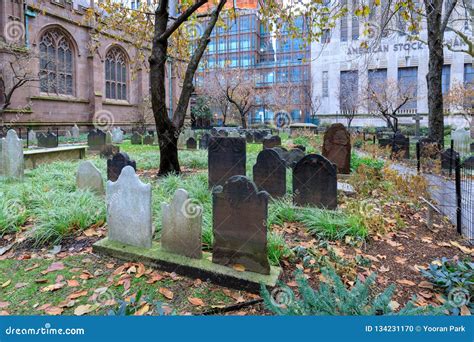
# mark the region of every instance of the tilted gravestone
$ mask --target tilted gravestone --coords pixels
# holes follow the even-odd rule
[[[131,166],[136,171],[136,163],[134,160],[130,160],[130,158],[127,153],[120,152],[114,155],[112,158],[107,160],[107,179],[111,181],[116,181],[119,177],[123,169],[127,166]]]
[[[409,138],[400,133],[396,133],[393,138],[392,141],[392,155],[395,156],[400,156],[405,159],[409,159],[410,157],[410,145]]]
[[[213,227],[214,241],[212,257],[212,262],[231,267],[241,266],[247,271],[269,274],[270,270],[267,254],[267,227],[268,193],[264,192],[259,192],[254,183],[244,176],[233,176],[227,180],[224,185],[213,189]]]
[[[271,136],[263,139],[263,148],[271,148],[279,146],[281,146],[281,138],[278,136]]]
[[[192,137],[190,137],[186,142],[186,148],[189,149],[195,150],[197,148],[197,144],[196,140]]]
[[[286,166],[290,168],[294,167],[305,155],[305,153],[299,149],[295,148],[289,151],[284,155]]]
[[[80,135],[80,131],[79,127],[75,124],[72,128],[71,130],[71,134],[73,139],[79,139]]]
[[[136,145],[142,145],[143,143],[143,137],[140,133],[136,132],[134,132],[131,137],[131,144]]]
[[[104,145],[105,147],[106,143],[106,133],[105,133],[99,129],[94,129],[89,132],[87,139],[89,148],[89,150],[97,151],[101,151]]]
[[[24,162],[23,145],[23,141],[19,139],[17,133],[12,129],[8,131],[6,137],[2,138],[0,159],[2,159],[1,166],[3,176],[7,178],[18,179],[22,179],[24,175]]]
[[[123,132],[119,127],[112,129],[112,143],[117,144],[121,144],[123,141]]]
[[[441,153],[441,165],[442,169],[450,169],[450,168],[454,169],[456,165],[456,161],[460,156],[460,155],[457,151],[453,150],[450,148],[448,148]]]
[[[233,138],[211,137],[208,149],[208,179],[210,188],[217,185],[223,185],[229,177],[236,175],[246,175],[246,143],[244,138]]]
[[[162,203],[162,218],[161,245],[163,250],[188,257],[198,259],[202,259],[202,207],[193,202],[190,198],[186,190],[182,189],[177,189],[170,204]]]
[[[151,185],[142,183],[131,166],[126,166],[116,182],[108,181],[107,186],[106,200],[107,206],[107,222],[110,240],[133,246],[147,248],[151,248],[153,235],[152,218],[152,200]]]
[[[39,133],[37,136],[38,143],[37,144],[38,147],[49,148],[53,148],[58,147],[58,140],[56,134],[53,133],[49,131],[46,133]]]
[[[339,123],[337,123],[330,126],[326,131],[324,135],[324,139],[322,151],[322,155],[336,165],[339,173],[346,174],[350,174],[351,145],[350,134],[344,125]]]
[[[104,184],[102,176],[100,172],[94,164],[90,161],[83,161],[79,166],[76,177],[76,185],[77,189],[87,189],[92,191],[97,194],[101,195],[105,193]]]
[[[199,148],[202,149],[208,149],[209,141],[211,137],[211,135],[207,133],[204,133],[199,141]]]
[[[38,143],[37,138],[36,132],[35,131],[31,129],[28,133],[28,144],[31,145],[36,145]]]
[[[333,209],[337,209],[337,170],[335,165],[321,155],[313,154],[309,154],[298,162],[293,169],[293,196],[294,204],[298,206],[314,206],[320,208]]]
[[[155,136],[151,135],[148,134],[144,136],[143,140],[143,144],[146,145],[153,145],[154,141],[154,137]]]
[[[253,180],[259,190],[268,192],[272,197],[276,198],[284,196],[286,193],[286,167],[284,161],[281,159],[276,151],[272,149],[263,149],[258,155],[256,164],[253,167]]]

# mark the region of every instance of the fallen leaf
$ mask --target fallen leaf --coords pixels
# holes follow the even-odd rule
[[[381,270],[379,271],[383,273],[391,271],[390,270],[390,268],[388,267],[382,266],[378,269]]]
[[[25,269],[25,272],[28,272],[39,267],[40,265],[41,264],[37,263],[35,264],[30,267]]]
[[[45,303],[47,304],[44,304],[36,308],[36,310],[41,311],[45,310],[46,309],[51,306],[53,305],[49,303]]]
[[[81,290],[83,291],[78,291],[74,292],[68,296],[68,300],[69,299],[71,300],[76,299],[80,297],[86,296],[88,293],[88,291],[86,290]]]
[[[159,293],[163,295],[166,298],[171,300],[172,298],[173,300],[174,295],[172,291],[166,288],[161,287],[159,290]]]
[[[193,297],[189,297],[187,298],[190,303],[195,306],[204,306],[204,301],[203,303],[202,299]]]
[[[407,260],[407,258],[403,258],[398,256],[395,257],[395,262],[401,264],[405,264]]]
[[[57,271],[62,270],[65,268],[64,264],[61,262],[55,262],[51,264],[46,270],[41,272],[44,275],[53,272]]]
[[[7,307],[11,304],[8,302],[0,302],[0,309],[2,309]]]
[[[15,283],[15,288],[17,289],[22,288],[28,285],[28,283],[17,283],[16,285]]]
[[[95,277],[89,272],[85,270],[84,269],[79,277],[79,278],[83,280],[87,280]]]
[[[63,309],[59,307],[51,306],[44,310],[46,314],[51,315],[61,315],[63,311]]]
[[[79,316],[92,312],[97,309],[98,305],[97,304],[91,305],[89,304],[85,304],[87,305],[81,305],[77,307],[74,311],[74,315]]]
[[[49,285],[40,289],[41,292],[53,292],[60,289],[65,286],[66,283],[64,282],[60,283],[56,283],[51,285]]]
[[[424,298],[429,299],[433,297],[433,294],[429,292],[422,291],[418,293],[420,294],[419,295],[423,297]]]
[[[451,244],[459,249],[464,253],[474,255],[474,249],[471,249],[465,246],[460,245],[458,242],[454,241],[450,241]]]
[[[246,270],[244,265],[239,264],[235,264],[231,267],[233,267],[233,269],[239,272],[245,272],[245,270]]]
[[[11,279],[8,280],[2,284],[0,286],[2,288],[4,288],[10,285],[11,283]]]
[[[389,306],[392,310],[393,311],[397,310],[400,306],[400,305],[397,301],[391,300],[393,301],[390,301],[388,305],[389,305]]]
[[[48,281],[48,279],[42,278],[41,279],[37,279],[36,278],[35,283],[41,284],[42,283],[47,283]]]
[[[418,287],[422,288],[433,289],[433,284],[427,281],[421,281],[418,285]]]
[[[78,281],[76,280],[67,280],[67,283],[69,287],[78,287],[80,285]]]
[[[396,282],[402,285],[410,286],[414,286],[416,285],[415,283],[411,281],[406,279],[401,279],[403,280],[396,280]]]
[[[465,305],[463,305],[460,310],[461,316],[471,316],[471,313],[469,308]]]
[[[145,314],[149,311],[150,307],[150,305],[146,304],[144,304],[140,309],[136,311],[134,315],[137,316],[141,316]]]

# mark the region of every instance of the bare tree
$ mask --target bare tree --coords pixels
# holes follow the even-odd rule
[[[445,96],[444,101],[445,107],[449,113],[458,114],[463,116],[468,123],[472,123],[472,118],[474,114],[474,84],[458,82],[454,82],[451,86],[449,92]]]
[[[366,89],[362,92],[361,99],[366,105],[369,113],[373,114],[382,118],[392,130],[395,134],[398,130],[398,116],[403,107],[411,102],[416,100],[416,85],[406,85],[391,79],[389,79],[383,82],[375,82],[375,84],[368,84]]]
[[[347,121],[347,127],[350,127],[355,117],[358,113],[361,106],[361,97],[358,90],[358,77],[353,77],[352,78],[350,74],[349,77],[345,79],[341,78],[340,83],[339,89],[337,91],[337,96],[339,100],[340,113]],[[358,74],[350,72],[355,76]]]
[[[197,92],[202,95],[209,99],[209,103],[212,109],[216,110],[222,116],[223,120],[223,124],[225,127],[227,120],[228,114],[232,113],[231,112],[231,104],[227,97],[222,84],[223,80],[219,77],[219,73],[211,71],[206,73],[202,75],[202,85],[197,88]]]

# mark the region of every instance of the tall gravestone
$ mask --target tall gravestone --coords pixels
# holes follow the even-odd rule
[[[118,127],[117,127],[112,130],[112,143],[117,144],[121,144],[123,141],[123,131]]]
[[[89,150],[96,151],[101,151],[104,145],[105,147],[106,143],[106,133],[102,131],[99,129],[94,129],[89,132],[87,139],[88,141]]]
[[[293,169],[293,196],[294,204],[298,206],[314,206],[319,208],[336,209],[337,205],[337,170],[335,165],[321,155],[313,154],[309,154],[300,160]]]
[[[107,160],[107,179],[111,181],[116,181],[119,177],[123,169],[127,166],[131,166],[136,171],[136,163],[134,160],[130,160],[130,158],[127,153],[120,152],[114,155],[112,158]]]
[[[199,148],[202,149],[208,149],[209,141],[211,137],[212,136],[208,133],[204,133],[199,141]]]
[[[232,267],[239,265],[244,267],[246,271],[269,274],[270,270],[267,254],[267,227],[268,193],[264,192],[259,192],[254,183],[244,176],[233,176],[227,180],[224,185],[213,189],[213,225],[214,241],[212,259],[214,263]]]
[[[202,259],[202,207],[193,202],[190,198],[186,190],[182,189],[177,189],[170,204],[162,203],[162,218],[161,245],[163,250],[188,257],[198,259]]]
[[[192,137],[190,137],[186,142],[186,148],[188,149],[195,150],[197,148],[197,144],[196,140]]]
[[[330,126],[326,131],[324,135],[324,139],[322,151],[322,155],[336,165],[339,173],[346,174],[350,174],[351,145],[350,134],[344,125],[339,123],[337,123]]]
[[[97,194],[101,195],[105,193],[104,184],[102,176],[100,172],[94,164],[90,161],[83,161],[79,166],[76,177],[76,187],[79,189],[87,189],[92,191]]]
[[[270,136],[263,139],[263,148],[271,148],[281,146],[281,138],[278,136]]]
[[[144,136],[143,140],[143,144],[146,145],[153,145],[154,141],[154,136],[149,134],[148,134]]]
[[[107,208],[107,223],[109,231],[108,236],[110,240],[137,247],[151,248],[153,235],[152,216],[152,198],[151,185],[142,183],[131,166],[126,166],[116,182],[108,181],[106,198]]]
[[[31,145],[37,145],[38,141],[37,142],[37,137],[36,133],[32,128],[28,133],[28,144]]]
[[[405,159],[409,159],[410,157],[410,146],[409,137],[406,137],[402,134],[398,132],[393,136],[392,143],[392,155],[397,156],[399,156]]]
[[[211,188],[217,185],[223,185],[228,178],[235,175],[246,175],[246,143],[244,138],[211,137],[208,149],[208,171],[209,187]]]
[[[80,135],[80,131],[79,127],[75,124],[72,128],[71,130],[71,134],[73,139],[79,139]]]
[[[456,159],[460,158],[460,154],[456,151],[450,148],[448,148],[441,153],[441,165],[442,169],[452,169],[454,170],[456,163]]]
[[[131,137],[131,144],[136,145],[142,145],[143,143],[143,137],[140,133],[136,132],[134,132]]]
[[[17,133],[13,130],[8,130],[6,137],[2,139],[1,156],[2,161],[1,165],[3,176],[14,179],[22,179],[24,175],[24,163],[23,144],[22,140],[18,138]]]
[[[286,167],[284,161],[281,159],[276,151],[272,149],[263,149],[258,155],[256,164],[253,167],[253,180],[259,190],[268,192],[272,197],[276,198],[284,196],[286,193]]]

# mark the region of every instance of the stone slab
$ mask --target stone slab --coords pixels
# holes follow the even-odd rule
[[[162,250],[159,242],[153,242],[151,248],[147,249],[130,246],[104,238],[93,245],[93,251],[126,261],[142,262],[143,264],[169,272],[175,272],[181,275],[193,278],[198,278],[202,280],[208,280],[216,284],[238,290],[244,290],[255,293],[260,293],[260,283],[270,288],[275,287],[281,272],[281,268],[273,266],[270,267],[270,274],[266,275],[252,272],[240,272],[228,267],[218,264],[212,263],[212,254],[207,252],[203,252],[203,258],[198,260],[166,252]]]
[[[76,160],[85,158],[87,147],[86,145],[82,145],[78,146],[68,146],[52,148],[42,148],[24,151],[25,168],[36,168],[39,164],[50,163],[56,161]]]

